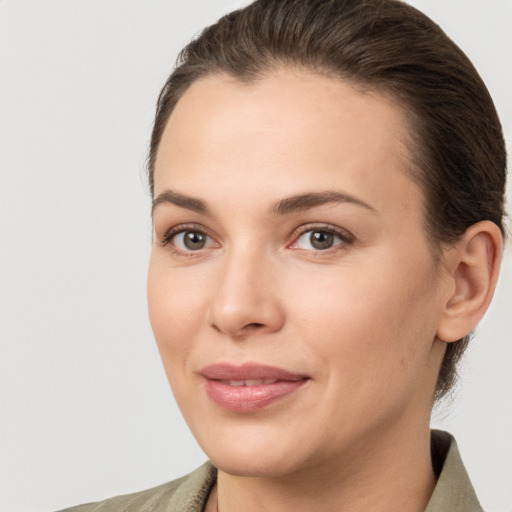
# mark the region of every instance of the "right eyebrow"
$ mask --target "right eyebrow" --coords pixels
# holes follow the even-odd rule
[[[170,189],[167,189],[158,195],[152,202],[152,208],[151,213],[152,216],[157,206],[164,203],[170,203],[185,209],[191,210],[199,214],[209,215],[210,211],[206,205],[202,200],[181,194]]]

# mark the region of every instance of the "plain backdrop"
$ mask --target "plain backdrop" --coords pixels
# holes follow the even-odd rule
[[[145,281],[150,242],[149,198],[145,181],[144,164],[156,98],[180,48],[201,28],[242,3],[227,0],[0,0],[0,94],[1,362],[1,474],[0,507],[3,512],[42,512],[155,486],[190,471],[205,460],[182,419],[169,390],[147,320]],[[470,349],[462,370],[462,385],[454,397],[435,412],[432,424],[455,433],[469,473],[487,512],[512,512],[512,260],[509,248],[495,300]],[[502,119],[509,147],[512,151],[512,0],[419,0],[412,3],[435,19],[472,59],[490,89]]]

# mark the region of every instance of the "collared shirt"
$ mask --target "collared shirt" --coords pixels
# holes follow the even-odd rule
[[[433,467],[438,479],[432,495],[424,512],[483,512],[466,470],[462,461],[455,439],[445,431],[433,430],[431,434],[431,447]]]
[[[93,503],[67,509],[60,512],[203,512],[209,494],[216,480],[217,473],[215,467],[208,462],[195,471],[188,475],[179,479],[148,490],[133,494],[115,497],[98,503]],[[438,478],[434,491],[429,501],[425,512],[483,512],[462,461],[455,440],[449,433],[433,430],[431,440],[433,468]]]

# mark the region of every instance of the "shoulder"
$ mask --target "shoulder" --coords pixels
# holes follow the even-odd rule
[[[156,487],[139,492],[115,497],[103,501],[76,506],[59,512],[147,512],[160,510],[177,511],[202,512],[209,493],[216,479],[216,470],[211,463],[207,462],[195,471],[183,477]]]

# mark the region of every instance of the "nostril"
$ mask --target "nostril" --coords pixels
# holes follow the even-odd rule
[[[264,326],[264,324],[260,323],[250,323],[245,326],[245,329],[251,330],[256,329],[258,329]]]
[[[241,331],[244,332],[253,330],[257,330],[263,328],[265,325],[262,323],[249,323],[242,327]],[[218,326],[216,324],[212,324],[212,328],[219,332],[222,332],[222,329]]]

